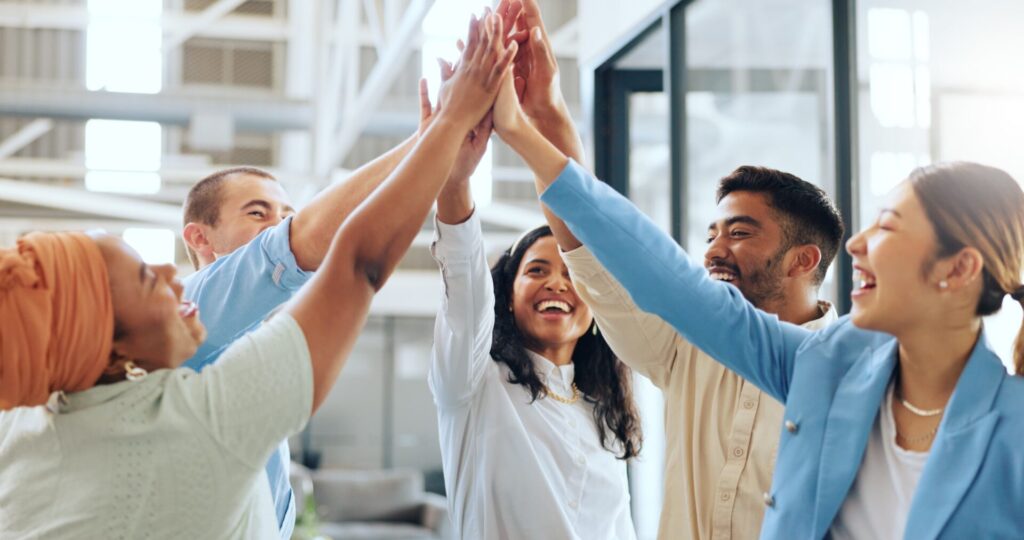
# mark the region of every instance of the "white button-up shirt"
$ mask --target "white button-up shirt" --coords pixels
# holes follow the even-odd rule
[[[635,535],[630,512],[626,462],[616,458],[617,453],[602,447],[591,404],[582,398],[570,406],[545,396],[533,401],[527,387],[509,382],[509,369],[490,357],[494,319],[493,282],[487,265],[479,220],[475,215],[465,223],[453,226],[437,223],[432,252],[441,267],[445,286],[441,310],[436,320],[433,355],[429,383],[439,410],[439,429],[444,472],[451,518],[460,538],[483,539],[634,539]],[[552,391],[563,397],[571,396],[575,366],[557,366],[542,357],[531,353],[538,376]]]

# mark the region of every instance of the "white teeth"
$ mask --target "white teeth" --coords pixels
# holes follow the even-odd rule
[[[732,281],[736,278],[732,274],[721,272],[711,272],[708,276],[712,279],[722,281]]]
[[[550,308],[555,308],[567,313],[571,312],[570,306],[566,302],[554,300],[549,300],[538,303],[536,306],[537,311],[541,311],[542,312]]]
[[[854,273],[854,282],[857,287],[862,289],[866,287],[875,285],[875,281],[874,277],[868,275],[862,271],[856,270]]]

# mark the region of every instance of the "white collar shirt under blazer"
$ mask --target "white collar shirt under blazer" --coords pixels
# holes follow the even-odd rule
[[[582,398],[570,406],[548,397],[532,401],[528,388],[508,381],[509,369],[490,358],[494,317],[494,294],[478,219],[475,215],[462,224],[450,226],[437,222],[432,252],[441,267],[444,283],[442,306],[435,324],[434,348],[429,383],[438,407],[441,451],[451,518],[460,539],[563,539],[567,540],[634,539],[625,462],[601,445],[592,405]],[[562,397],[572,396],[573,366],[558,367],[538,355],[530,355],[541,380]]]

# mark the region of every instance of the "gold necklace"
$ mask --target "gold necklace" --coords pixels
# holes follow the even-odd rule
[[[546,391],[546,394],[556,401],[566,404],[574,404],[580,399],[580,393],[575,383],[572,383],[573,394],[569,399],[561,396],[556,393],[549,387],[546,384],[542,383]]]
[[[938,431],[938,425],[929,432],[923,435],[915,437],[908,437],[900,433],[898,427],[896,430],[896,436],[903,441],[908,444],[914,444],[925,441],[932,438]]]

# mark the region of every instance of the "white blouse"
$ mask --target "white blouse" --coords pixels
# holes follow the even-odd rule
[[[601,445],[592,405],[581,399],[570,405],[545,397],[532,401],[528,388],[508,381],[509,369],[491,358],[494,299],[492,279],[487,265],[480,224],[475,214],[466,223],[450,226],[438,222],[431,250],[443,273],[444,295],[435,327],[433,358],[428,380],[438,408],[441,449],[451,519],[460,539],[634,539],[625,462]],[[540,379],[560,396],[571,397],[574,366],[557,366],[537,354],[531,354]]]
[[[186,369],[156,371],[137,382],[124,381],[69,395],[56,415],[42,407],[20,408],[0,413],[0,539],[93,539],[198,538],[279,539],[279,530],[264,464],[281,440],[302,428],[310,415],[312,404],[312,372],[306,339],[295,320],[281,313],[271,321],[234,343],[218,362],[199,373]]]
[[[903,538],[910,509],[918,483],[930,453],[904,450],[896,442],[896,428],[892,411],[894,387],[891,382],[871,433],[863,461],[855,481],[830,531],[834,540],[899,540]]]

